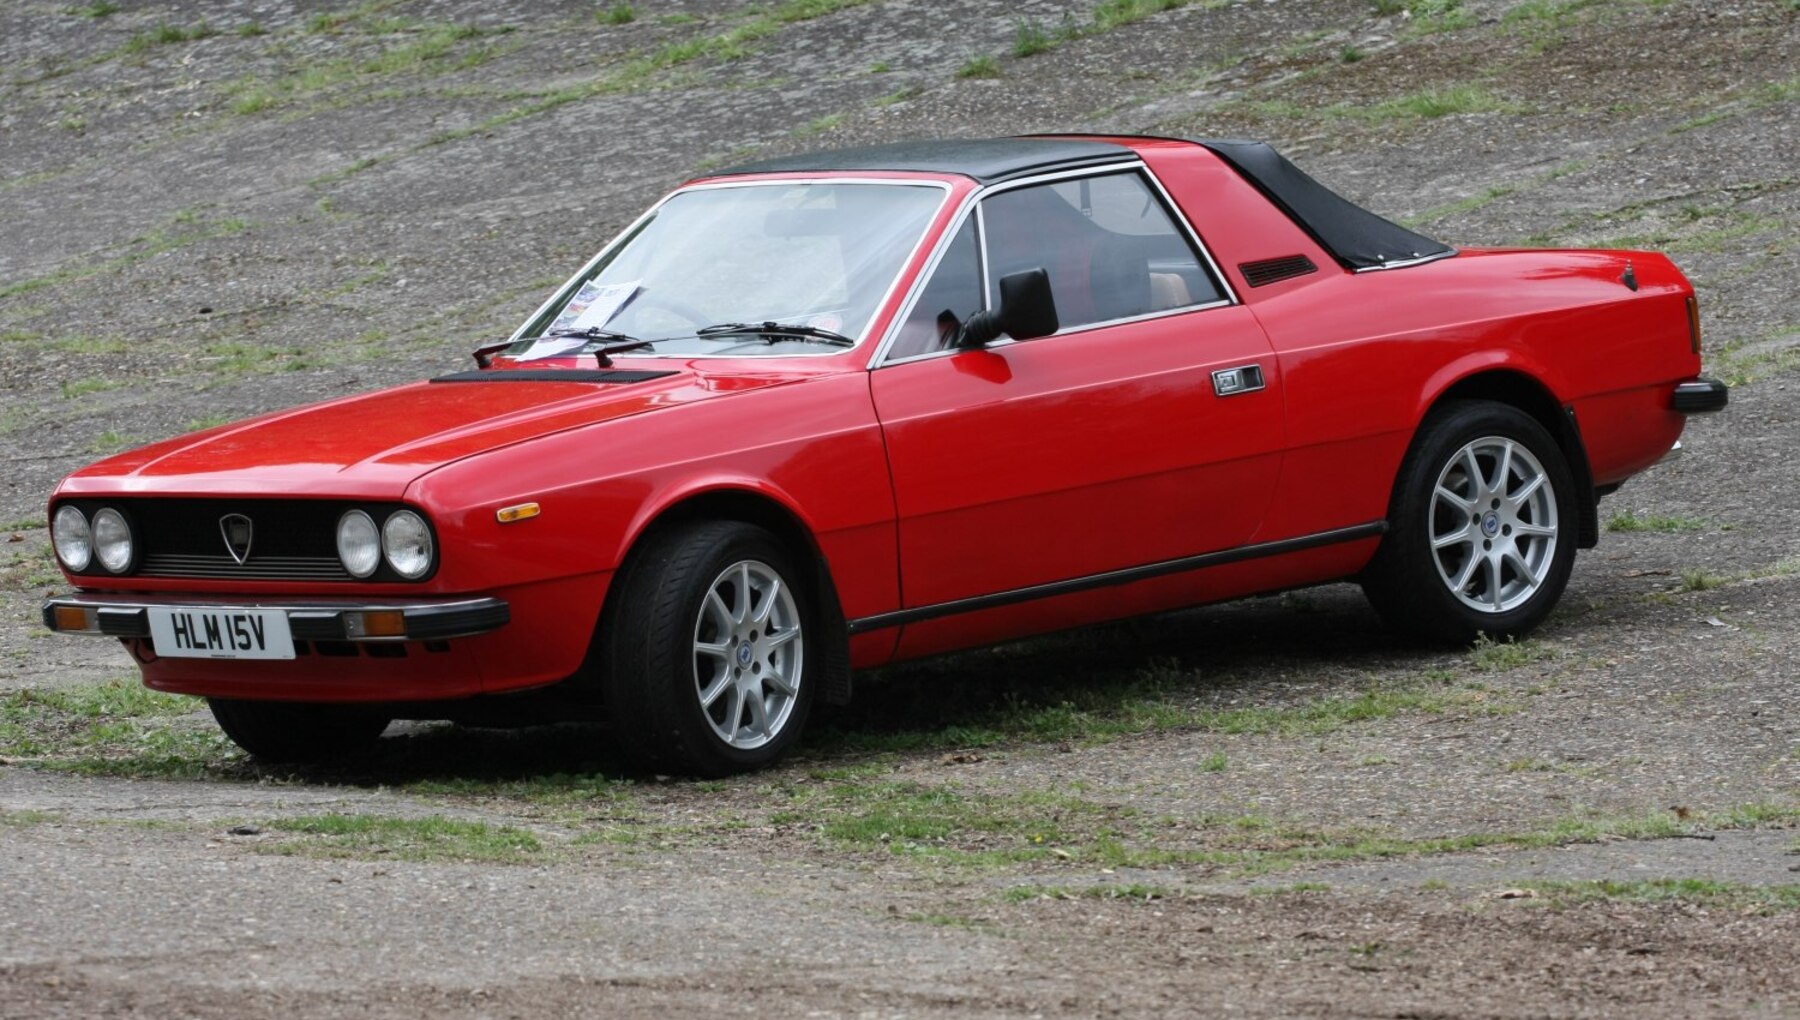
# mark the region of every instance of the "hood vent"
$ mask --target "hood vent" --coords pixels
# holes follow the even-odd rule
[[[516,370],[476,370],[460,372],[431,379],[432,383],[499,382],[552,382],[621,384],[642,382],[677,374],[671,370],[649,371],[577,369],[520,369]]]
[[[1239,267],[1249,285],[1254,288],[1292,278],[1317,272],[1317,266],[1304,255],[1288,256],[1243,263]]]

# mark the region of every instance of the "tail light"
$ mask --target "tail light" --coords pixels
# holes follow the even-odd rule
[[[1697,355],[1702,352],[1702,337],[1697,297],[1690,295],[1686,300],[1688,320],[1690,328],[1691,348],[1693,353]]]

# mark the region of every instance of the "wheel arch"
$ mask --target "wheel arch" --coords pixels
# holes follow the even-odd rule
[[[693,521],[737,521],[767,530],[802,563],[802,569],[810,571],[811,586],[819,600],[819,611],[828,632],[821,643],[824,657],[823,683],[817,695],[826,705],[847,705],[850,695],[848,632],[839,596],[826,558],[811,527],[798,510],[780,496],[760,486],[721,484],[680,494],[639,518],[617,557],[621,569],[632,554],[659,532]],[[602,630],[611,610],[616,585],[609,588],[597,634]]]
[[[1440,408],[1452,402],[1468,400],[1488,400],[1516,407],[1539,422],[1557,443],[1574,477],[1578,515],[1577,548],[1585,549],[1597,546],[1599,535],[1597,497],[1590,464],[1573,405],[1562,403],[1550,387],[1536,376],[1517,367],[1490,367],[1470,372],[1443,386],[1426,405],[1415,427]]]

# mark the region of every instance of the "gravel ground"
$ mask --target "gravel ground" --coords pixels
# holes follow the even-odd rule
[[[388,0],[332,13],[277,0],[77,5],[23,0],[0,10],[0,700],[0,988],[0,1017],[628,1016],[750,1012],[800,1016],[1799,1016],[1800,725],[1792,709],[1800,650],[1800,541],[1782,509],[1800,503],[1795,224],[1800,217],[1800,11],[1784,0],[1413,3],[1386,17],[1362,0],[1191,3],[1102,31],[1094,3],[883,0],[851,5],[643,4],[621,25],[574,1],[507,9],[460,0]],[[988,135],[1041,129],[1266,137],[1349,196],[1456,244],[1613,245],[1667,249],[1696,281],[1706,318],[1709,371],[1735,383],[1729,411],[1691,424],[1682,457],[1648,471],[1602,505],[1602,521],[1656,521],[1649,530],[1611,530],[1579,560],[1562,608],[1531,643],[1504,649],[1418,650],[1385,635],[1354,589],[1335,585],[894,669],[861,682],[860,701],[781,769],[716,784],[619,777],[601,733],[575,728],[524,735],[397,726],[374,761],[344,774],[263,771],[215,743],[204,711],[142,724],[188,748],[154,768],[75,746],[56,768],[9,720],[132,672],[118,648],[44,634],[37,600],[57,586],[40,518],[57,478],[103,452],[204,424],[458,368],[477,341],[507,332],[569,269],[670,185],[706,167],[809,148],[927,135]],[[1010,55],[1021,20],[1083,32],[1029,59]],[[321,818],[393,824],[368,836],[325,832]],[[958,74],[987,54],[998,76]]]

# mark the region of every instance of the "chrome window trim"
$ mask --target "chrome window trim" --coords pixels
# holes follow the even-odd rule
[[[1460,253],[1457,249],[1453,248],[1444,252],[1440,252],[1405,260],[1397,260],[1374,266],[1361,267],[1353,270],[1353,275],[1407,268],[1453,257]]]
[[[757,187],[788,187],[811,184],[842,184],[937,188],[941,193],[938,205],[931,210],[926,222],[939,216],[953,188],[950,182],[925,178],[877,178],[854,176],[783,178],[723,181],[683,186],[670,191],[610,240],[515,328],[508,338],[509,343],[523,339],[524,330],[549,309],[573,294],[581,281],[599,263],[631,237],[666,204],[679,195],[692,192]],[[769,359],[839,357],[852,354],[863,348],[880,313],[892,301],[906,266],[912,263],[925,243],[928,231],[922,231],[894,274],[853,346],[818,352],[776,355],[762,354],[657,353],[653,351],[638,351],[616,354],[614,358],[672,360],[731,359]]]
[[[1166,212],[1201,258],[1223,297],[1216,301],[1061,328],[1047,339],[1238,304],[1242,303],[1217,261],[1165,187],[1142,159],[1134,159],[1004,181],[976,189],[968,196],[920,274],[900,311],[896,314],[870,362],[871,370],[889,365],[905,364],[958,353],[952,348],[892,359],[886,357],[949,247],[970,214],[977,218],[978,256],[982,274],[983,308],[991,287],[981,203],[989,196],[1013,189],[1070,179],[1133,171],[1149,182]],[[996,349],[1016,342],[1009,337],[986,344],[985,349]]]

